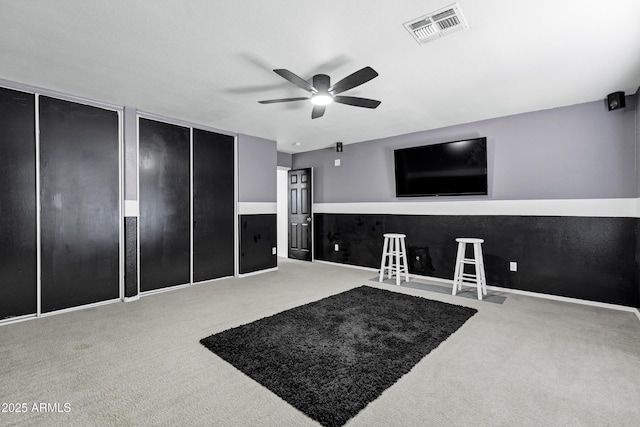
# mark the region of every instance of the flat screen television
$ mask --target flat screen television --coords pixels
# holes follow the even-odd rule
[[[396,197],[402,197],[472,195],[488,195],[486,137],[477,138],[415,147],[394,150]]]

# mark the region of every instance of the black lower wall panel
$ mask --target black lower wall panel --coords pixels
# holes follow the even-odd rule
[[[636,273],[635,280],[637,295],[637,302],[636,307],[640,309],[640,219],[636,219],[636,248],[635,255]]]
[[[129,298],[138,295],[138,280],[137,257],[137,217],[125,217],[125,234],[124,238],[125,242],[125,275],[124,279],[125,291],[125,297]]]
[[[239,269],[241,274],[277,267],[277,262],[276,255],[272,253],[272,248],[277,247],[277,227],[276,214],[257,214],[253,215],[240,215],[240,262]]]
[[[455,237],[477,237],[485,239],[483,250],[488,285],[615,304],[638,307],[639,300],[635,258],[637,218],[534,216],[472,216],[345,214],[315,214],[315,259],[361,266],[380,268],[384,232],[406,233],[409,273],[452,280],[454,269],[457,245]],[[518,262],[518,272],[509,272],[509,261]],[[334,251],[334,244],[339,244],[340,251]]]

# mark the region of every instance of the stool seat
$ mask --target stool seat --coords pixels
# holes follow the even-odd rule
[[[461,243],[468,243],[472,244],[477,243],[484,243],[484,239],[478,238],[455,238],[456,242]]]
[[[396,285],[400,286],[400,276],[404,273],[406,281],[409,281],[407,260],[405,244],[406,235],[399,233],[387,233],[383,234],[384,240],[379,282],[383,281],[385,271],[387,271],[387,277],[390,278],[395,275],[396,281]]]
[[[481,244],[484,243],[484,239],[476,238],[455,238],[458,244],[458,248],[455,267],[453,284],[452,295],[456,295],[457,290],[461,290],[463,285],[468,286],[472,286],[477,287],[478,299],[482,301],[482,296],[487,294],[486,287],[486,281]],[[466,257],[466,244],[471,244],[473,248],[473,257]],[[464,269],[465,265],[473,265],[474,269],[474,273],[465,273]]]
[[[405,234],[397,233],[385,233],[383,236],[383,237],[388,238],[406,238],[406,236]]]

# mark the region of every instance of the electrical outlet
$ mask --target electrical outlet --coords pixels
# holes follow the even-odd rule
[[[510,262],[510,271],[515,272],[517,272],[517,262]]]
[[[276,255],[277,253],[277,249],[276,247],[272,247],[272,255]]]
[[[339,251],[339,244],[334,244],[334,251]]]

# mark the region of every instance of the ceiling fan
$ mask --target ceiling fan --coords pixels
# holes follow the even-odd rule
[[[364,98],[348,96],[340,96],[339,94],[355,87],[361,85],[378,76],[378,72],[367,66],[351,74],[333,85],[331,85],[329,76],[324,74],[313,75],[312,84],[288,70],[284,69],[275,69],[273,71],[285,79],[299,87],[311,93],[311,97],[301,97],[277,99],[259,101],[259,103],[264,104],[309,100],[314,104],[312,112],[312,119],[318,118],[323,116],[327,105],[333,102],[354,106],[373,109],[379,106],[381,102],[376,100]]]

